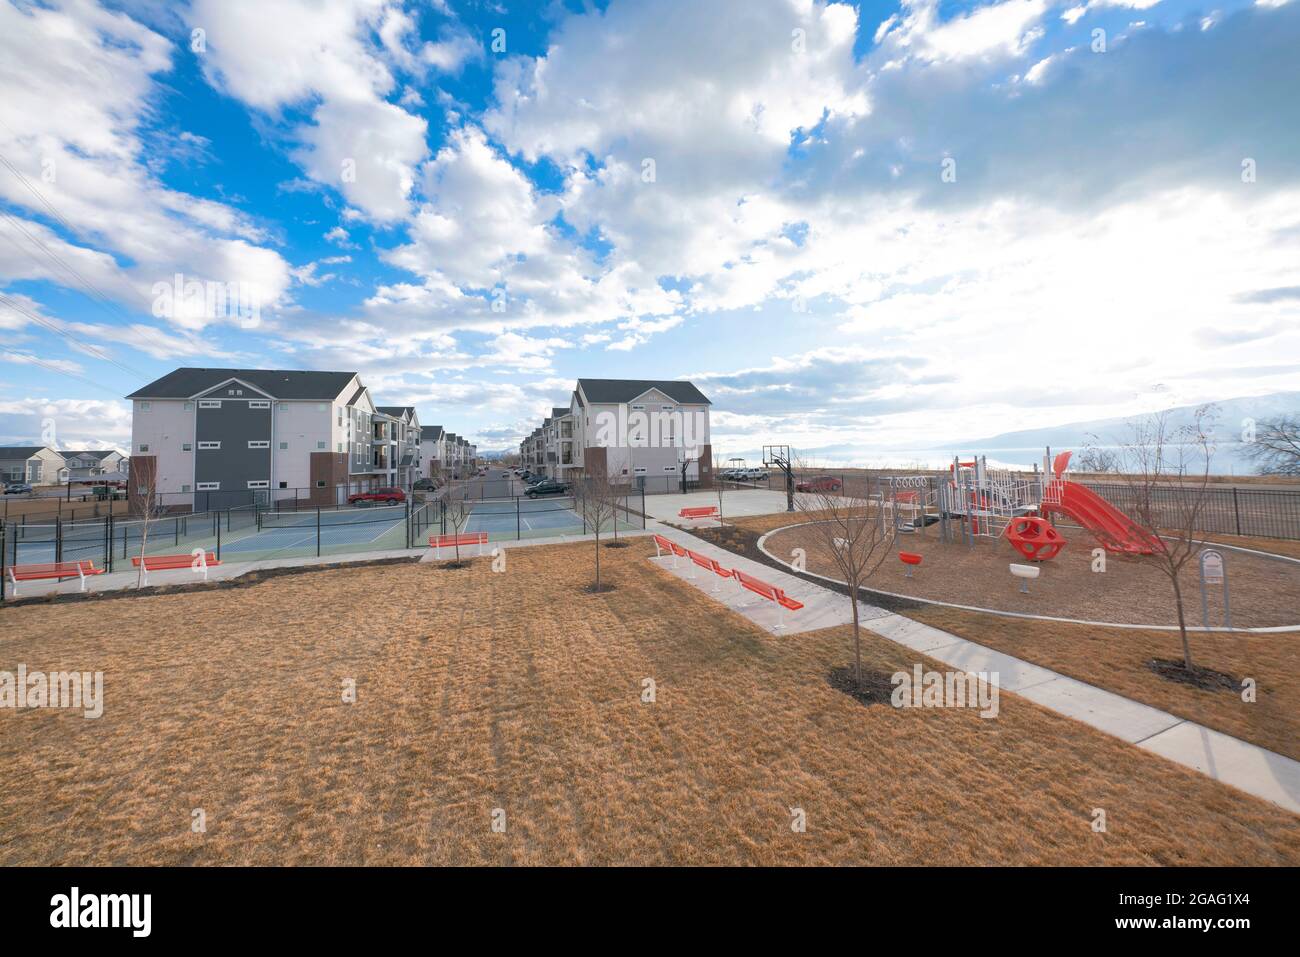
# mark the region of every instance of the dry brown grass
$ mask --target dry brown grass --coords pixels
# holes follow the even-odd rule
[[[98,722],[65,712],[1,712],[0,864],[475,864],[479,863],[1300,864],[1300,830],[1293,815],[1007,694],[995,721],[968,710],[911,710],[862,706],[827,686],[826,671],[849,660],[847,628],[774,639],[645,560],[653,546],[640,539],[604,555],[605,573],[618,590],[597,597],[579,593],[590,578],[590,545],[511,550],[506,574],[493,574],[486,558],[456,572],[422,564],[315,572],[222,591],[10,608],[0,613],[0,666],[105,671],[107,708]],[[869,668],[892,672],[919,659],[901,646],[869,637],[863,651]],[[808,833],[792,833],[789,808],[807,811]],[[497,806],[507,813],[507,833],[492,833],[489,814]],[[341,680],[356,677],[359,702],[341,702]],[[207,811],[207,834],[190,833],[191,809]],[[657,704],[639,702],[644,677],[658,682]],[[1107,809],[1109,833],[1091,831],[1092,809]]]
[[[1257,700],[1253,704],[1242,701],[1240,694],[1223,691],[1211,692],[1159,677],[1146,666],[1154,657],[1182,661],[1182,647],[1178,633],[1113,628],[1005,618],[937,606],[928,606],[905,613],[911,618],[1210,727],[1300,760],[1300,695],[1295,682],[1300,661],[1300,634],[1247,635],[1239,633],[1191,634],[1193,663],[1257,682]]]

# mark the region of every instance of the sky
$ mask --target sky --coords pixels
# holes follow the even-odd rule
[[[381,404],[405,404],[488,450],[514,447],[583,377],[691,379],[711,398],[715,454],[787,443],[806,456],[850,464],[882,448],[916,449],[951,440],[1298,388],[1300,364],[1300,3],[1151,0],[835,3],[790,0],[507,3],[472,0],[193,0],[189,3],[0,0],[0,443],[126,447],[130,437],[129,393],[178,366],[357,370]]]

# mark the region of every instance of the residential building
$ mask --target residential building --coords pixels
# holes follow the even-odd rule
[[[67,481],[67,466],[64,456],[55,449],[48,447],[13,446],[0,448],[0,482],[24,482],[33,486],[58,484]]]
[[[416,410],[410,406],[380,406],[372,423],[375,433],[375,443],[386,445],[385,457],[387,465],[384,484],[408,487],[422,474],[420,470],[421,450],[421,431]]]
[[[127,396],[133,403],[131,462],[132,483],[151,475],[158,491],[171,496],[165,504],[183,506],[183,495],[207,493],[197,504],[201,507],[219,507],[290,497],[332,504],[350,491],[396,481],[393,448],[386,434],[382,446],[375,443],[374,421],[379,412],[357,372],[179,368]]]
[[[442,470],[447,459],[446,448],[446,434],[443,426],[439,425],[425,426],[421,429],[420,443],[421,447],[422,476],[432,478]]]
[[[63,450],[62,454],[67,466],[68,482],[86,482],[107,476],[119,476],[125,473],[127,468],[127,457],[115,450]]]
[[[672,380],[583,379],[578,380],[572,400],[574,466],[592,474],[606,474],[612,482],[634,484],[649,488],[662,484],[647,479],[681,476],[683,464],[687,481],[711,488],[713,476],[709,413],[711,402],[692,382]]]

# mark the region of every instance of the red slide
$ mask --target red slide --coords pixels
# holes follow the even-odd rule
[[[1043,502],[1042,513],[1060,512],[1073,519],[1094,535],[1107,551],[1130,554],[1151,555],[1158,549],[1163,549],[1163,545],[1103,498],[1082,485],[1066,480],[1059,479],[1052,484],[1060,489],[1059,503]]]

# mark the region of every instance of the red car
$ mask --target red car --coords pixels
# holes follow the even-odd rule
[[[840,479],[829,476],[821,476],[796,483],[796,491],[801,492],[841,491],[843,483]]]
[[[383,503],[389,505],[399,505],[405,502],[406,496],[402,489],[394,487],[385,487],[366,492],[355,493],[348,496],[348,503],[352,505],[359,505]]]

